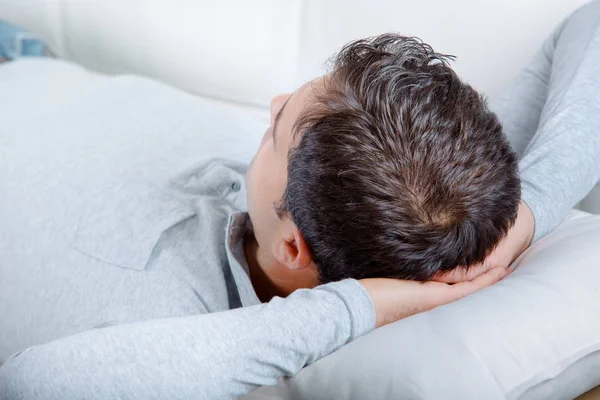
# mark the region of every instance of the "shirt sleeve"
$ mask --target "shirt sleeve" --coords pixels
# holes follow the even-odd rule
[[[120,398],[161,399],[235,399],[260,386],[275,384],[280,377],[294,375],[304,367],[331,353],[345,344],[375,328],[375,311],[367,291],[358,281],[349,279],[310,289],[298,290],[285,299],[276,297],[268,303],[218,313],[132,323],[91,330],[46,344],[30,348],[13,356],[0,369],[0,398],[13,399],[39,399],[76,398],[97,399]]]
[[[519,164],[522,183],[522,198],[532,210],[536,224],[534,241],[539,239],[555,228],[578,202],[583,199],[600,179],[600,84],[597,74],[600,57],[600,8],[596,3],[578,10],[565,21],[549,41],[553,46],[552,53],[547,55],[553,62],[547,90],[547,96],[536,133],[529,143]]]

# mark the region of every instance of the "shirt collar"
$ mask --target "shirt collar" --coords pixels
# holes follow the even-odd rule
[[[226,232],[226,248],[228,260],[231,270],[240,298],[243,307],[259,304],[261,303],[251,283],[249,267],[244,250],[244,238],[246,234],[251,228],[251,222],[248,213],[244,212],[234,212],[229,217]]]

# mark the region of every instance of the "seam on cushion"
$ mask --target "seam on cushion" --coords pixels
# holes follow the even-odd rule
[[[600,343],[595,343],[595,344],[587,346],[576,352],[571,356],[566,359],[570,361],[561,361],[556,363],[550,368],[546,368],[545,371],[539,371],[529,378],[508,392],[508,395],[512,398],[520,398],[526,391],[538,386],[542,383],[556,378],[562,374],[569,368],[574,365],[582,359],[587,356],[600,351]]]

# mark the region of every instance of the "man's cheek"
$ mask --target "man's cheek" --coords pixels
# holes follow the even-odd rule
[[[262,144],[257,150],[257,151],[254,155],[248,167],[247,176],[249,175],[253,175],[260,158],[261,153],[262,149]]]
[[[252,192],[252,188],[254,169],[254,158],[253,158],[248,167],[245,177],[246,190],[248,195]]]
[[[269,138],[271,134],[271,128],[269,127],[265,132],[262,137],[261,140],[261,145],[260,143],[259,152],[261,147],[262,148],[265,143]]]

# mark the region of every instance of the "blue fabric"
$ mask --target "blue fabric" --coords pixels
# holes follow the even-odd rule
[[[46,56],[46,45],[33,34],[0,20],[0,57],[11,59],[14,59],[23,56]]]

